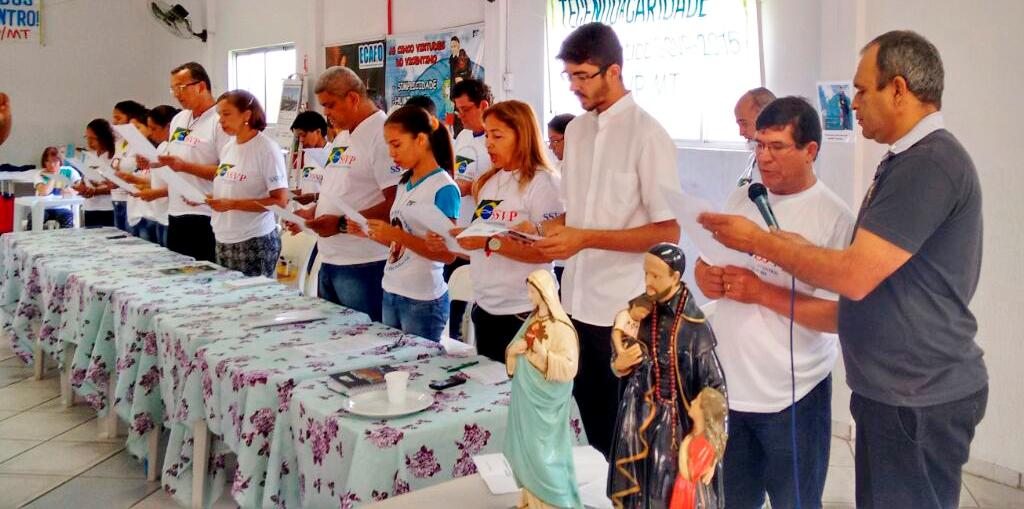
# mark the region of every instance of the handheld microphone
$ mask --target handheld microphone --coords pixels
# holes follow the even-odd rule
[[[753,183],[748,189],[748,198],[755,204],[763,218],[769,229],[778,230],[779,226],[773,212],[767,199],[767,189],[762,183]]]

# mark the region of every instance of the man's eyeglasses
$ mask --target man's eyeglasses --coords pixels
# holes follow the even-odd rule
[[[610,66],[606,65],[600,67],[599,70],[591,74],[588,74],[584,72],[569,73],[564,70],[561,74],[563,79],[573,84],[580,84],[586,81],[588,81],[604,74]]]
[[[790,144],[779,142],[765,144],[758,141],[755,146],[755,152],[759,153],[762,152],[767,152],[773,156],[786,151],[797,146],[794,144]]]
[[[173,85],[168,89],[172,95],[176,95],[182,93],[188,87],[202,82],[200,81],[193,81],[188,83],[180,85]]]

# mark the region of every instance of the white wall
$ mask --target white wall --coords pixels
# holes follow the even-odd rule
[[[134,99],[151,106],[174,101],[169,94],[166,74],[154,74],[154,64],[165,66],[162,56],[169,53],[184,54],[201,50],[202,44],[178,39],[163,29],[150,17],[148,3],[129,0],[77,0],[43,5],[44,47],[34,43],[8,44],[0,45],[0,60],[4,67],[0,88],[11,96],[14,126],[11,137],[0,149],[0,161],[22,164],[38,164],[38,158],[46,144],[83,143],[85,125],[93,118],[109,118],[114,104],[123,99]]]
[[[1024,302],[1016,288],[1024,287],[1024,269],[1016,258],[1024,239],[1024,201],[1013,196],[1014,149],[1021,111],[1011,87],[1024,81],[1024,73],[1018,53],[1023,38],[1014,24],[1024,17],[1024,1],[992,0],[983,3],[867,0],[762,0],[767,86],[780,95],[796,94],[813,99],[815,81],[852,79],[860,47],[872,37],[892,28],[914,28],[930,38],[942,52],[946,67],[945,113],[948,126],[970,151],[981,175],[986,219],[985,254],[981,285],[972,307],[980,320],[978,342],[984,347],[992,384],[988,414],[978,433],[971,456],[1024,472],[1024,443],[1015,432],[1024,418],[1024,385],[1015,379],[1018,367],[1024,363],[1024,344],[1016,338],[1022,326],[1018,311]],[[46,8],[47,46],[1,46],[0,57],[6,68],[20,70],[17,78],[2,77],[0,88],[12,95],[16,117],[13,138],[0,149],[0,159],[32,162],[45,142],[81,141],[83,125],[94,116],[108,117],[115,101],[133,97],[148,105],[172,101],[166,91],[168,69],[187,60],[198,60],[209,68],[217,92],[227,87],[228,51],[285,42],[295,42],[299,69],[307,56],[313,78],[322,67],[324,43],[353,42],[386,34],[386,1],[328,0],[183,0],[200,26],[207,25],[211,32],[209,44],[175,39],[150,20],[147,3],[128,0],[77,0]],[[514,88],[508,96],[528,101],[543,116],[545,0],[394,0],[393,31],[398,33],[433,29],[486,21],[488,37],[485,64],[497,96],[502,97],[500,74],[506,70],[514,76]],[[826,144],[816,166],[821,179],[856,208],[884,148],[858,137],[854,144]],[[683,180],[720,199],[745,161],[745,153],[731,151],[680,149],[679,166]],[[833,418],[849,423],[848,396],[841,365],[836,370]],[[500,21],[507,20],[507,39],[498,36]]]

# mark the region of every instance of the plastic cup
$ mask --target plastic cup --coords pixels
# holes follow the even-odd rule
[[[406,394],[409,376],[409,373],[404,371],[394,371],[385,374],[386,388],[389,403],[395,405],[404,403],[406,398]]]

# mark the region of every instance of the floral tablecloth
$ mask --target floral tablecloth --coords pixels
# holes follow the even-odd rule
[[[206,498],[207,504],[219,496],[219,488],[225,481],[224,460],[228,451],[236,454],[238,464],[231,493],[243,507],[256,507],[262,499],[268,461],[273,449],[271,435],[279,412],[286,412],[292,388],[304,380],[337,372],[405,361],[443,353],[436,344],[382,325],[370,323],[366,315],[317,299],[298,297],[287,301],[227,304],[210,310],[173,310],[159,315],[154,319],[161,368],[165,374],[160,381],[166,421],[171,431],[162,477],[165,489],[184,504],[191,500],[193,440],[191,423],[204,419],[215,439],[208,462]],[[318,309],[328,318],[316,322],[252,329],[245,325],[268,317],[268,309],[273,312],[306,309]],[[378,345],[358,351],[340,351],[343,345]],[[315,345],[333,345],[334,353],[309,350]]]
[[[349,508],[387,498],[477,472],[472,455],[502,452],[511,387],[509,382],[493,385],[485,385],[471,379],[462,385],[441,391],[432,391],[427,386],[430,382],[447,378],[446,368],[460,364],[468,359],[437,356],[401,364],[399,368],[410,372],[410,389],[433,394],[435,404],[421,413],[390,419],[376,419],[357,416],[344,411],[345,398],[330,389],[326,377],[300,383],[292,392],[288,426],[275,426],[275,440],[289,440],[291,457],[275,458],[281,467],[274,471],[281,477],[272,494],[269,481],[263,507],[310,508]],[[586,445],[586,439],[575,406],[570,422],[577,445]],[[484,357],[476,357],[482,363],[492,363]]]

